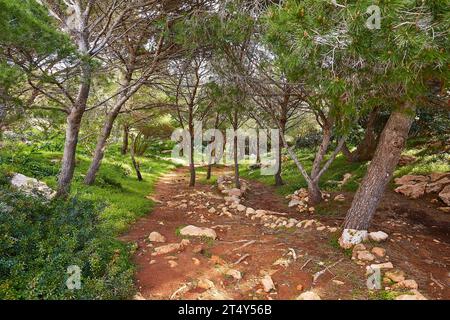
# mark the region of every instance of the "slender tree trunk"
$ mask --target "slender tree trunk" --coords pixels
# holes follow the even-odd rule
[[[195,140],[194,133],[194,126],[191,120],[189,125],[190,137],[190,161],[189,165],[190,171],[190,181],[189,185],[190,187],[194,187],[196,183],[196,172],[195,167],[194,140]]]
[[[122,155],[126,155],[128,151],[129,139],[129,128],[127,124],[123,125],[123,133],[122,142],[121,153]]]
[[[365,230],[369,228],[372,218],[384,193],[386,187],[392,177],[405,145],[414,117],[415,108],[412,104],[406,103],[400,109],[393,112],[390,117],[381,135],[377,149],[368,169],[368,171],[359,188],[354,198],[352,205],[347,214],[344,225],[344,229]]]
[[[91,83],[91,67],[88,61],[82,64],[81,82],[76,102],[72,107],[67,118],[67,123],[65,141],[64,152],[58,182],[57,197],[66,198],[69,194],[76,163],[76,152],[81,124],[82,118],[86,108],[87,101],[89,96]]]
[[[328,150],[331,140],[332,133],[331,132],[331,126],[326,124],[323,129],[322,141],[316,154],[313,164],[311,172],[311,177],[313,180],[316,178],[320,171],[323,160]]]
[[[95,181],[96,175],[100,167],[104,154],[107,144],[109,138],[113,127],[114,122],[117,117],[119,113],[114,111],[109,114],[106,119],[101,133],[98,139],[92,162],[84,180],[85,184],[92,185]]]
[[[140,170],[140,166],[136,159],[135,154],[135,140],[134,138],[130,149],[130,154],[133,166],[135,170],[137,177],[138,181],[143,181],[143,178]]]
[[[234,164],[235,178],[235,187],[239,189],[241,188],[240,178],[239,165],[238,144],[238,139],[237,135],[238,125],[239,120],[238,119],[238,111],[234,111],[233,127],[234,131],[234,137],[233,142],[234,140],[233,147]]]
[[[239,164],[238,153],[238,139],[236,135],[234,138],[233,154],[234,152],[234,162],[235,180],[235,187],[239,189],[240,189],[241,186],[240,181]]]
[[[256,144],[257,142],[256,150],[257,154],[256,155],[256,164],[261,164],[260,146],[259,144],[260,144],[259,128],[257,128],[257,140]]]
[[[78,109],[73,108],[67,119],[64,150],[63,155],[61,170],[59,174],[57,196],[63,198],[67,197],[69,195],[71,182],[73,178],[76,162],[76,152],[81,124],[82,117],[85,109]]]
[[[283,144],[282,141],[279,145],[278,151],[277,153],[278,169],[274,177],[275,179],[275,186],[280,186],[284,185],[281,174],[282,174],[282,148]],[[281,127],[280,132],[281,130],[280,135],[284,135],[285,133],[285,123],[282,123],[280,127]],[[280,142],[282,140],[281,136],[280,138]]]

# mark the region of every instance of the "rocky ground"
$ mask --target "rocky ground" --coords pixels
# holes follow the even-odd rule
[[[137,268],[136,280],[139,292],[134,299],[367,299],[450,299],[449,279],[450,249],[450,216],[437,208],[440,206],[429,199],[411,200],[393,192],[387,193],[377,213],[370,236],[371,240],[350,250],[343,250],[338,246],[339,229],[353,194],[325,194],[327,201],[313,209],[301,204],[306,195],[301,190],[287,199],[277,195],[274,188],[255,182],[245,181],[240,190],[233,188],[227,172],[223,171],[217,185],[198,184],[195,188],[188,188],[188,170],[178,169],[159,180],[152,199],[159,203],[152,213],[138,221],[122,239],[136,244],[135,261]],[[369,290],[367,284],[377,270],[381,271],[381,290]]]

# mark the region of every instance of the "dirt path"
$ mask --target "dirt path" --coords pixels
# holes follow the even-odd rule
[[[216,214],[224,209],[225,201],[215,186],[200,184],[194,189],[188,187],[187,169],[181,168],[163,177],[157,184],[154,198],[161,202],[152,213],[138,221],[122,239],[139,245],[134,257],[137,266],[136,281],[140,296],[147,299],[294,299],[303,292],[312,290],[323,299],[366,299],[375,297],[366,288],[366,266],[351,259],[351,253],[345,252],[335,245],[339,232],[319,231],[314,227],[306,228],[273,229],[265,227],[263,222],[257,219],[252,220],[243,213],[229,209],[231,216]],[[428,232],[431,227],[411,222],[409,214],[399,215],[398,210],[383,207],[375,222],[375,227],[385,231],[391,235],[388,241],[377,245],[387,249],[387,256],[370,263],[380,263],[389,261],[407,273],[407,277],[417,281],[420,292],[430,299],[450,299],[448,266],[450,254],[448,233],[440,233],[440,239],[432,232]],[[338,227],[349,201],[339,204],[329,203],[320,211],[334,210],[331,215],[300,214],[294,209],[289,209],[286,200],[276,194],[274,188],[251,181],[251,188],[242,203],[248,207],[286,213],[288,218],[294,218],[300,221],[306,219],[317,219],[326,227]],[[219,237],[214,241],[203,238],[199,239],[189,238],[190,244],[171,253],[158,256],[153,255],[154,247],[182,242],[177,230],[186,225],[213,228]],[[166,237],[166,243],[150,243],[147,238],[154,230]],[[264,290],[260,279],[271,276],[275,287],[270,293]],[[326,270],[314,283],[313,275],[322,270]],[[214,208],[217,212],[211,213],[209,208]],[[368,244],[368,249],[376,245]],[[333,267],[325,268],[336,263]]]

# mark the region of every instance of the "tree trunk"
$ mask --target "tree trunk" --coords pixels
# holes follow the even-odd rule
[[[308,183],[308,203],[313,206],[319,204],[322,200],[322,194],[319,187],[318,182],[315,182],[313,181]]]
[[[71,182],[73,178],[76,162],[76,152],[78,140],[82,117],[84,112],[84,108],[73,108],[67,119],[67,125],[66,129],[64,150],[60,174],[59,172],[58,185],[57,196],[63,198],[67,197],[69,195],[70,191]]]
[[[234,152],[234,162],[235,180],[235,187],[239,189],[240,189],[241,186],[240,181],[239,164],[238,157],[238,139],[236,135],[234,138],[233,154]]]
[[[194,143],[195,138],[194,135],[194,128],[192,123],[191,122],[189,126],[190,136],[190,161],[189,165],[190,171],[190,181],[189,185],[190,187],[194,187],[196,183],[196,173],[195,166]]]
[[[209,164],[207,170],[207,174],[206,179],[209,180],[211,179],[212,169],[212,164]]]
[[[133,166],[135,170],[137,177],[138,181],[143,181],[143,178],[141,173],[139,164],[136,160],[135,155],[135,149],[134,151],[135,144],[135,140],[134,140],[132,145],[130,149],[130,154]]]
[[[384,193],[386,187],[391,179],[405,145],[412,124],[414,119],[415,106],[406,102],[400,109],[393,112],[390,117],[381,135],[379,143],[366,175],[361,184],[354,198],[352,205],[347,214],[344,225],[344,229],[365,230],[369,228],[372,218]]]
[[[128,151],[129,139],[129,129],[128,125],[123,125],[123,138],[122,142],[121,153],[122,155],[126,155]]]
[[[93,159],[84,181],[88,185],[92,185],[95,181],[96,175],[100,167],[104,154],[107,144],[109,138],[113,127],[114,122],[118,115],[118,112],[111,112],[107,117],[104,124],[102,131],[98,139]]]
[[[82,32],[78,41],[78,51],[83,57],[81,64],[80,83],[76,100],[71,107],[70,112],[67,118],[67,123],[63,158],[61,165],[61,170],[58,178],[57,197],[62,198],[66,198],[70,192],[71,183],[73,178],[76,162],[76,151],[78,142],[78,138],[81,125],[82,118],[86,109],[86,105],[89,97],[92,80],[92,71],[89,59],[88,58],[88,46],[89,48],[88,36],[86,32]]]
[[[256,155],[256,164],[261,164],[260,146],[259,143],[260,145],[260,138],[259,133],[260,135],[259,128],[257,128],[257,140],[256,144],[257,142],[256,150],[257,154]]]
[[[278,169],[274,177],[275,177],[275,186],[280,186],[284,185],[281,174],[282,174],[282,143],[280,143],[279,146],[277,154],[278,168]],[[282,131],[280,134],[284,134]]]

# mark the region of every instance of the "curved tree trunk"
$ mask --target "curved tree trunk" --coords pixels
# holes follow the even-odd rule
[[[78,138],[81,125],[82,118],[86,108],[87,101],[89,96],[91,83],[91,67],[89,62],[85,62],[82,66],[81,84],[78,93],[76,103],[73,105],[67,118],[67,123],[65,140],[64,151],[58,182],[57,197],[61,197],[64,198],[68,196],[70,192],[70,188],[75,168],[76,160],[76,150],[78,142]]]
[[[347,214],[344,225],[344,229],[363,230],[367,230],[369,227],[374,214],[384,193],[386,187],[391,179],[405,145],[414,117],[415,106],[407,103],[399,109],[393,112],[390,117],[381,135],[379,143],[373,159],[370,164],[368,171],[359,188],[354,198],[352,205]]]
[[[102,131],[98,139],[93,159],[84,181],[88,185],[92,185],[95,181],[96,175],[100,167],[102,159],[103,159],[105,150],[107,146],[107,142],[110,136],[113,126],[115,120],[120,112],[111,112],[107,117],[104,124]]]
[[[130,154],[133,166],[135,170],[137,177],[138,181],[143,181],[143,178],[141,173],[139,164],[137,161],[135,157],[135,139],[133,139],[133,143],[130,149]]]

